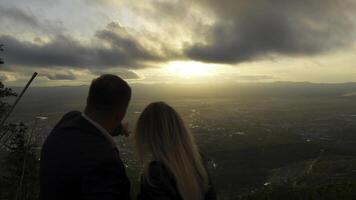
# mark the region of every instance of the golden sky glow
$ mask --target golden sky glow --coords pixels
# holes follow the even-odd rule
[[[219,68],[213,65],[210,65],[199,62],[193,61],[173,61],[171,62],[170,62],[165,66],[163,68],[165,72],[161,72],[165,73],[180,77],[181,78],[191,78],[209,76],[213,76],[215,75],[217,70]]]

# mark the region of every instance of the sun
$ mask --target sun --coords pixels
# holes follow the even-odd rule
[[[215,71],[215,66],[212,65],[194,61],[172,61],[167,64],[164,69],[168,73],[172,75],[177,76],[184,78],[202,77],[209,76],[213,75]]]

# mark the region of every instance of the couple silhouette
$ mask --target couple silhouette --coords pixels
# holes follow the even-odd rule
[[[129,136],[128,126],[122,122],[127,110],[131,97],[131,87],[118,76],[107,74],[93,80],[90,87],[84,112],[74,111],[65,114],[55,126],[47,138],[42,148],[40,164],[40,200],[81,200],[125,200],[130,199],[130,182],[126,174],[124,164],[120,158],[119,149],[112,137],[120,135]],[[216,199],[216,194],[206,167],[206,161],[197,146],[191,133],[184,124],[184,122],[177,112],[170,106],[163,102],[154,102],[147,106],[138,119],[134,136],[138,156],[143,168],[140,189],[137,200],[191,200]]]

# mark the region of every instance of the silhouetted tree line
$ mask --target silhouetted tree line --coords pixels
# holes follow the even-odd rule
[[[5,123],[0,128],[0,200],[27,200],[38,199],[39,189],[38,177],[39,163],[36,152],[37,144],[36,139],[33,137],[34,133],[34,129],[30,130],[23,122],[17,123]],[[6,88],[0,79],[0,120],[2,120],[10,107],[10,105],[3,99],[18,96],[11,88]],[[1,51],[3,51],[3,45],[0,45]],[[0,60],[2,65],[4,60]]]

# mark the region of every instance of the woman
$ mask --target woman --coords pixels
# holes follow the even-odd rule
[[[147,106],[139,118],[137,124],[135,138],[138,155],[145,167],[145,171],[141,181],[141,189],[138,200],[151,199],[162,199],[169,200],[173,199],[182,200],[193,200],[216,199],[215,191],[212,185],[198,148],[191,133],[189,132],[179,114],[171,107],[165,103],[161,102],[156,102]]]

